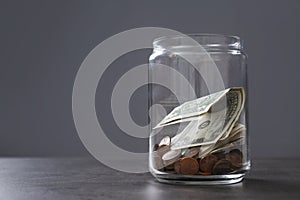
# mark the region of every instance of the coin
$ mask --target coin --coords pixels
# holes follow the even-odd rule
[[[223,159],[219,160],[214,166],[212,171],[214,173],[212,174],[219,175],[226,174],[231,172],[232,171],[233,171],[231,167],[231,162],[225,159]]]
[[[227,153],[225,157],[226,159],[227,160],[231,162],[232,168],[237,169],[241,168],[242,166],[242,161],[243,157],[242,152],[238,149],[234,149],[232,150],[228,153]]]
[[[199,165],[196,159],[191,157],[184,157],[180,159],[174,164],[174,166],[176,173],[180,174],[189,175],[193,175],[198,173],[199,169]]]
[[[238,149],[234,149],[229,152],[230,153],[235,153],[239,155],[240,155],[241,158],[243,158],[243,153]]]
[[[156,151],[158,149],[159,145],[157,144],[156,143],[153,147],[153,151]]]
[[[174,163],[167,166],[165,166],[165,170],[168,171],[173,171],[174,169],[174,164]]]
[[[211,173],[209,172],[203,172],[199,171],[198,174],[203,175],[211,175]]]
[[[153,168],[158,169],[156,170],[161,170],[164,166],[163,167],[163,162],[161,156],[156,152],[152,152],[151,155],[152,160],[152,164]]]
[[[168,145],[169,146],[171,142],[171,140],[170,136],[164,136],[166,137],[162,137],[164,138],[160,141],[159,146]]]
[[[200,148],[199,147],[195,147],[193,148],[187,149],[185,153],[184,154],[185,157],[194,157],[198,155],[200,150]]]
[[[181,156],[181,150],[169,150],[171,151],[166,152],[162,157],[163,162],[165,166],[171,165],[171,164],[175,163],[177,159]]]
[[[180,174],[180,166],[181,168],[180,163],[180,159],[178,160],[174,163],[174,169],[176,173]]]
[[[201,158],[199,162],[200,171],[206,173],[211,174],[212,172],[212,170],[214,166],[217,162],[218,161],[218,157],[214,155],[210,154],[209,154],[206,156]]]
[[[166,145],[162,145],[161,147],[160,145],[156,151],[161,158],[165,153],[167,153],[169,150],[170,152],[170,147]]]
[[[176,174],[176,172],[173,168],[173,170],[165,169],[165,172],[171,174]]]
[[[223,151],[219,151],[212,154],[215,155],[220,161],[220,159],[224,159],[225,157],[225,152]]]

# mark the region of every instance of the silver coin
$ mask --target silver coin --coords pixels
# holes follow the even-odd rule
[[[174,163],[175,162],[181,157],[181,150],[171,150],[169,151],[162,156],[163,161],[165,166],[167,166]]]
[[[200,147],[194,147],[192,148],[191,148],[185,151],[184,156],[187,157],[193,157],[198,156],[200,151]]]
[[[161,146],[165,145],[169,146],[171,142],[171,140],[170,136],[164,136],[166,137],[162,137],[164,138],[160,141],[159,146]]]

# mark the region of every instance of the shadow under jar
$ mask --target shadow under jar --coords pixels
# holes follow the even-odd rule
[[[151,119],[150,127],[149,156],[149,165],[150,171],[159,182],[178,184],[212,185],[237,183],[243,180],[245,174],[250,168],[250,159],[248,153],[247,96],[247,69],[246,58],[240,38],[235,36],[230,36],[210,34],[197,34],[199,35],[161,37],[153,41],[154,50],[149,59],[149,115]]]

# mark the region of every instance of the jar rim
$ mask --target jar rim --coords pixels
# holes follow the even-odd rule
[[[180,48],[196,46],[195,41],[205,48],[209,49],[213,48],[214,49],[222,48],[241,50],[242,48],[242,42],[239,36],[233,35],[218,34],[204,33],[191,33],[193,34],[179,35],[172,35],[159,37],[154,39],[153,44],[154,48],[164,49],[165,48]],[[192,38],[193,40],[190,39]]]

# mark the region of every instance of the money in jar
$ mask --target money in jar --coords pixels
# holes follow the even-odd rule
[[[207,185],[228,184],[237,183],[243,180],[246,174],[250,169],[250,159],[248,153],[248,129],[247,118],[248,114],[247,103],[247,63],[246,57],[240,37],[210,34],[167,36],[155,39],[153,43],[153,52],[149,59],[149,106],[153,106],[149,113],[150,119],[150,136],[149,169],[152,174],[159,182],[176,184]]]

